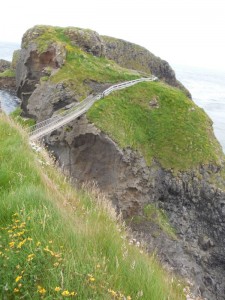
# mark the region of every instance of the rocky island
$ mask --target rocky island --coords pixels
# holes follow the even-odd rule
[[[80,186],[85,182],[95,182],[103,193],[110,199],[118,214],[122,214],[123,219],[131,229],[136,239],[144,242],[149,252],[156,251],[159,260],[175,273],[192,282],[192,290],[195,295],[210,300],[223,300],[225,293],[225,256],[224,252],[225,214],[225,158],[220,145],[214,136],[211,121],[204,111],[195,105],[189,92],[176,78],[174,72],[167,62],[160,59],[142,47],[122,40],[100,35],[94,31],[71,27],[65,28],[46,26],[35,26],[24,34],[20,51],[16,60],[16,85],[18,97],[22,100],[22,116],[40,122],[81,101],[89,95],[101,92],[113,84],[155,74],[160,80],[156,82],[144,82],[124,90],[118,91],[100,100],[84,115],[45,137],[44,143],[53,154],[64,171],[71,179],[74,186]]]

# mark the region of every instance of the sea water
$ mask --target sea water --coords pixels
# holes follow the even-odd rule
[[[20,99],[18,98],[14,95],[6,91],[0,90],[0,107],[6,114],[10,114],[11,113],[20,105]]]
[[[0,90],[0,107],[6,114],[10,114],[12,112],[19,106],[20,102],[20,100],[14,95],[6,91],[4,91]],[[10,61],[12,60],[12,58],[14,50],[16,50],[20,48],[19,44],[17,43],[0,42],[0,59],[2,59]]]

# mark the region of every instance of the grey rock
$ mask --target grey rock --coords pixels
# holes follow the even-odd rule
[[[211,300],[220,300],[224,299],[225,257],[224,251],[225,243],[224,239],[225,229],[224,223],[220,221],[223,215],[222,208],[225,191],[219,190],[207,181],[209,168],[211,171],[211,166],[205,166],[195,170],[174,175],[169,171],[163,170],[157,162],[153,162],[151,166],[147,166],[144,159],[136,152],[129,149],[120,149],[114,142],[101,132],[83,116],[79,120],[69,123],[69,129],[59,129],[46,138],[47,147],[53,151],[62,167],[73,179],[74,184],[80,184],[86,181],[95,181],[98,185],[111,199],[118,212],[122,212],[124,218],[132,229],[137,239],[143,239],[146,243],[149,252],[157,251],[160,260],[177,273],[188,278],[194,283],[193,292]],[[154,204],[164,210],[176,232],[177,240],[165,233],[155,224],[143,218],[141,222],[136,223],[131,221],[134,216],[143,216],[143,208],[148,203]]]
[[[170,66],[167,61],[163,60],[152,53],[143,47],[123,40],[110,37],[106,36],[101,36],[101,37],[105,44],[105,53],[106,57],[117,62],[117,63],[123,67],[140,71],[145,75],[151,73],[158,77],[160,79],[171,85],[179,88],[185,92],[187,96],[191,98],[191,94],[176,78],[174,70]]]
[[[0,59],[0,73],[1,73],[10,68],[11,66],[11,62],[8,61],[3,59]]]

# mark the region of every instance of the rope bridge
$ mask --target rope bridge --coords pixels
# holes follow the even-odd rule
[[[32,141],[37,140],[41,138],[55,130],[63,126],[73,120],[77,118],[88,111],[89,108],[97,101],[115,91],[126,88],[141,82],[150,81],[154,81],[159,78],[152,76],[147,78],[142,78],[121,83],[112,86],[100,93],[95,96],[91,95],[86,98],[81,102],[75,105],[69,109],[53,116],[50,118],[38,123],[30,128],[29,138],[31,142]]]

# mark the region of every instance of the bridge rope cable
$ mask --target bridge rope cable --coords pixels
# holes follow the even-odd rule
[[[112,86],[100,93],[95,96],[90,95],[81,102],[72,106],[71,108],[61,112],[55,115],[50,118],[38,123],[35,125],[30,127],[29,133],[29,137],[30,141],[33,141],[41,138],[48,134],[64,125],[77,118],[88,111],[88,110],[95,102],[108,95],[114,91],[126,88],[141,82],[148,81],[154,81],[159,78],[152,76],[147,78],[142,78],[121,83]]]

